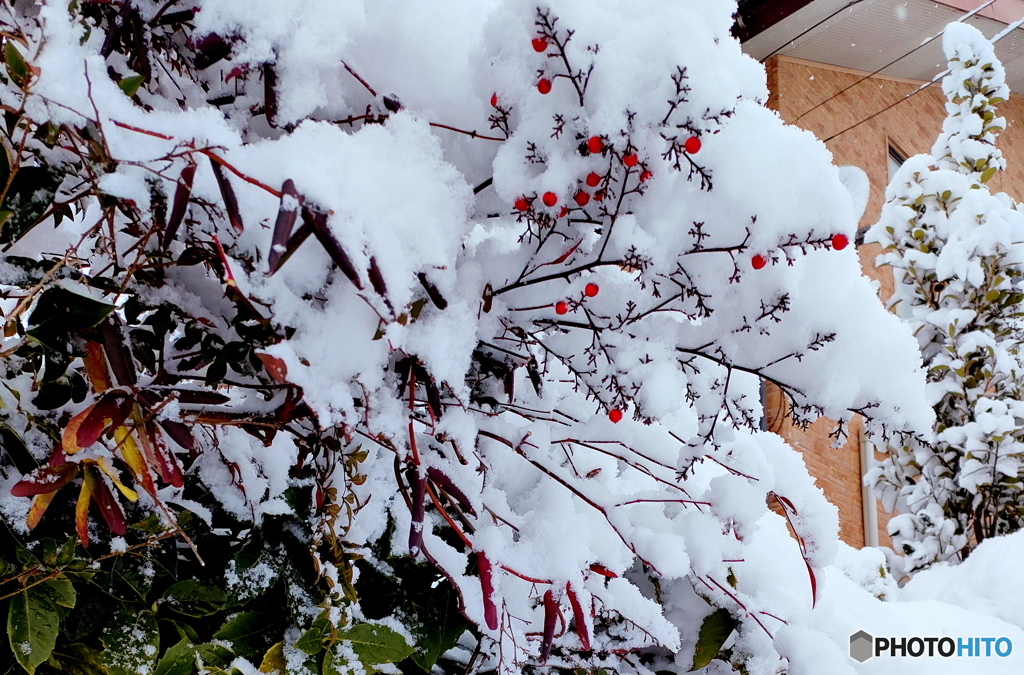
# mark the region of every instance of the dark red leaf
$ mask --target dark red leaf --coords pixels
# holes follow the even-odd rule
[[[619,576],[612,572],[603,566],[597,563],[594,563],[589,566],[590,570],[596,573],[609,578],[616,578]]]
[[[244,231],[244,226],[241,217],[236,196],[226,174],[220,164],[211,160],[211,166],[223,198],[229,221],[236,232],[240,233]]]
[[[209,34],[194,42],[196,53],[194,63],[196,70],[202,70],[227,57],[231,52],[231,46],[222,36],[215,34]],[[130,3],[125,3],[126,7]]]
[[[116,315],[112,314],[98,326],[101,340],[108,363],[118,385],[134,388],[137,382],[135,368],[127,347],[127,341]]]
[[[276,72],[272,63],[265,63],[262,69],[264,85],[264,111],[267,122],[273,128],[277,128],[277,115],[278,109],[276,87]]]
[[[124,515],[119,504],[103,480],[97,476],[92,494],[92,499],[104,522],[114,535],[123,535],[126,531],[126,523]]]
[[[428,467],[427,472],[427,476],[434,484],[445,492],[454,499],[462,510],[476,517],[476,512],[466,496],[451,480],[448,476],[435,467]]]
[[[491,563],[483,552],[476,552],[478,567],[478,572],[480,576],[483,600],[485,621],[488,628],[493,631],[498,629],[498,625],[497,610],[493,595],[494,594]]]
[[[180,422],[169,420],[160,420],[159,424],[171,439],[181,447],[192,452],[196,449],[196,442],[194,437],[186,425]]]
[[[409,537],[409,543],[410,555],[414,558],[418,557],[422,549],[425,508],[425,480],[419,474],[417,468],[413,466],[408,470],[407,475],[411,488],[411,521]]]
[[[485,286],[482,298],[483,302],[483,305],[482,309],[485,314],[490,312],[492,307],[493,297],[493,291],[492,287],[490,283]]]
[[[283,263],[283,259],[289,251],[292,230],[302,205],[302,200],[298,193],[292,180],[288,179],[283,183],[281,201],[273,232],[270,252],[268,256],[269,274],[275,273]]]
[[[172,210],[166,227],[163,234],[162,245],[166,249],[174,239],[187,211],[196,169],[196,163],[189,163],[183,170],[177,182],[173,201]]]
[[[418,273],[418,279],[426,291],[433,304],[439,309],[442,310],[446,309],[448,303],[433,284],[427,279],[425,274],[421,272],[422,273]]]
[[[362,290],[363,286],[355,269],[350,260],[328,227],[326,216],[320,212],[316,212],[304,207],[302,211],[303,222],[307,224],[338,267],[353,284],[357,289]]]
[[[130,413],[133,402],[125,392],[113,390],[104,393],[92,407],[78,428],[76,436],[76,443],[79,448],[87,448],[96,443],[99,439],[108,429],[120,426],[127,418]]]
[[[566,589],[568,597],[573,613],[576,625],[576,630],[580,639],[583,651],[590,651],[590,646],[589,633],[582,608],[579,602],[579,600],[570,583],[567,582]]]
[[[543,596],[544,612],[544,628],[541,649],[541,665],[546,664],[551,650],[557,618],[557,610],[558,606],[554,599],[554,595],[551,590],[547,590]]]
[[[67,463],[57,467],[47,466],[39,468],[26,475],[18,482],[11,487],[10,494],[16,497],[27,497],[54,492],[73,480],[77,475],[80,466],[76,463]]]

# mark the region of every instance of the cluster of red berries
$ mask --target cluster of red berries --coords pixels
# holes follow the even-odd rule
[[[847,236],[843,234],[835,234],[831,239],[831,247],[835,250],[842,250],[847,247],[849,240]],[[768,261],[766,257],[760,254],[755,254],[751,259],[751,265],[754,270],[759,270],[765,267]]]
[[[599,286],[594,283],[587,283],[584,289],[584,295],[587,297],[595,297],[599,292]],[[564,301],[559,301],[555,303],[554,307],[556,314],[561,315],[568,313],[569,309],[568,304]]]

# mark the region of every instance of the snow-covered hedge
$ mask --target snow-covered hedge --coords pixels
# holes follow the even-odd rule
[[[852,249],[854,208],[824,145],[766,110],[765,72],[731,39],[732,3],[529,2],[183,1],[4,3],[4,166],[2,401],[3,600],[8,607],[11,659],[30,672],[100,665],[110,673],[395,671],[520,671],[537,665],[644,673],[732,662],[752,674],[775,673],[807,652],[773,638],[811,625],[820,576],[835,555],[837,518],[794,450],[760,428],[762,382],[780,387],[797,424],[830,415],[840,444],[852,414],[864,415],[869,434],[898,441],[932,429],[917,346],[897,317],[883,310]]]

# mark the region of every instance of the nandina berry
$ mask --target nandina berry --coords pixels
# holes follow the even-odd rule
[[[628,167],[634,167],[638,162],[638,157],[635,153],[626,154],[623,158],[623,164]]]
[[[848,245],[849,241],[847,236],[843,234],[837,234],[832,237],[831,242],[832,248],[836,250],[842,250]]]
[[[569,209],[568,207],[563,205],[559,213],[558,217],[560,218],[564,217],[569,214]]]
[[[649,180],[653,177],[653,172],[646,170],[641,173],[639,178],[641,182],[645,182]]]
[[[684,143],[684,148],[686,152],[690,154],[694,154],[698,152],[701,148],[701,143],[700,139],[696,136],[690,136]]]
[[[530,206],[528,201],[525,197],[521,197],[515,201],[514,206],[516,210],[521,211],[525,211],[529,210]]]
[[[577,192],[573,199],[578,206],[583,207],[590,201],[590,196],[588,192],[582,191]]]
[[[537,84],[537,88],[540,94],[548,94],[552,88],[552,84],[550,80],[546,78],[542,78]]]
[[[568,311],[568,306],[566,302],[562,301],[558,301],[555,305],[555,310],[556,314],[561,315],[565,315]]]
[[[491,106],[496,108],[498,105],[498,98],[496,93],[493,93],[491,98],[490,100],[490,104]]]
[[[601,179],[600,175],[594,172],[590,172],[587,176],[585,180],[586,184],[591,187],[595,187],[599,184]]]
[[[757,254],[752,257],[751,262],[752,267],[756,270],[759,270],[763,268],[767,265],[767,260],[763,255]]]
[[[599,190],[601,191],[597,191],[594,195],[594,200],[599,202],[604,200],[603,199],[605,198],[606,194],[604,190]]]
[[[621,410],[617,409],[612,409],[608,414],[609,420],[613,423],[618,423],[623,418],[623,414]]]
[[[601,152],[603,150],[604,146],[603,142],[601,138],[597,136],[593,136],[588,139],[587,144],[588,151],[592,154],[596,154]]]
[[[587,297],[595,297],[599,292],[599,286],[594,283],[588,283],[585,287],[584,292]]]
[[[558,200],[556,194],[550,191],[544,193],[542,197],[542,201],[544,205],[548,207],[552,207],[556,205]]]
[[[548,43],[545,37],[541,36],[533,39],[532,41],[532,45],[535,51],[539,53],[543,52],[547,49]]]

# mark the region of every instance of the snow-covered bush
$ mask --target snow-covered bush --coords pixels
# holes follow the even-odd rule
[[[1024,293],[1024,212],[1004,193],[992,194],[986,184],[1006,164],[994,141],[1006,122],[996,115],[995,106],[1009,97],[1002,67],[985,37],[972,26],[955,23],[947,27],[943,40],[951,71],[943,80],[947,117],[931,154],[910,158],[893,178],[880,221],[868,234],[887,249],[879,259],[894,269],[896,288],[892,302],[916,333],[928,374],[928,396],[936,411],[935,442],[890,445],[890,456],[870,477],[887,507],[902,511],[888,523],[895,543],[906,555],[905,566],[908,573],[940,560],[961,559],[982,540],[1019,529],[1024,522],[1024,385],[1024,370],[1020,358]]]
[[[848,244],[854,225],[852,203],[824,146],[767,110],[764,71],[730,38],[733,4],[596,2],[399,3],[127,0],[122,3],[4,3],[7,180],[3,200],[3,448],[4,585],[11,653],[28,672],[100,663],[110,672],[352,672],[403,669],[518,672],[537,665],[639,673],[741,664],[748,674],[776,673],[802,652],[772,642],[780,626],[808,623],[818,574],[835,553],[837,519],[793,449],[759,429],[761,382],[780,387],[798,424],[825,414],[838,420],[837,443],[854,413],[879,437],[902,438],[931,428],[917,348],[896,317],[883,311]]]

